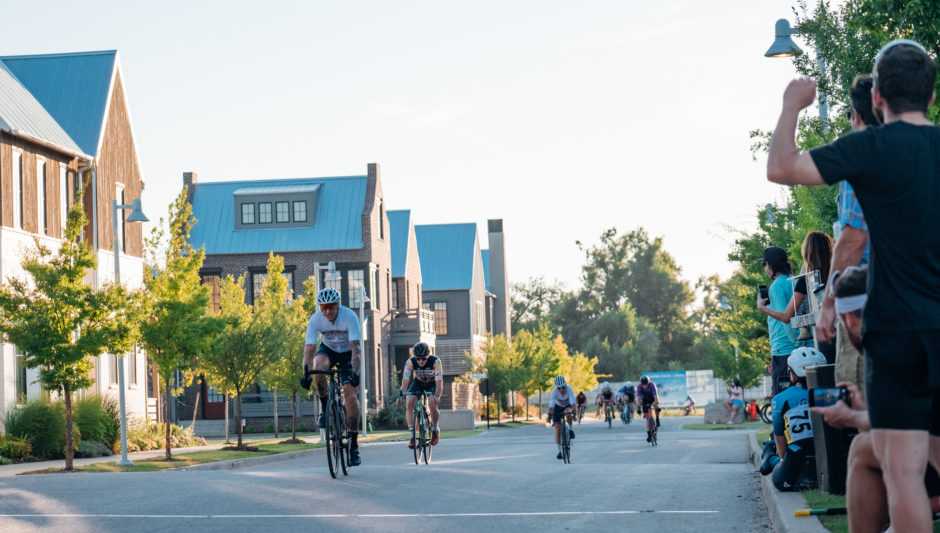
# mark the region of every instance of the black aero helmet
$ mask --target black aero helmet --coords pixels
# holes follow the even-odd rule
[[[424,342],[418,342],[413,346],[412,351],[415,356],[421,358],[430,356],[431,351],[429,345]]]
[[[646,385],[649,383],[649,378],[646,376],[642,376],[640,380],[641,384]]]

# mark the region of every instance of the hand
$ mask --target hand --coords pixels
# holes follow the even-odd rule
[[[836,316],[834,300],[831,296],[827,296],[824,300],[819,314],[815,328],[815,334],[818,342],[830,342],[836,334],[835,324]]]
[[[351,358],[351,366],[354,371],[361,374],[361,357],[359,351],[354,351]]]
[[[760,296],[759,292],[756,298],[756,307],[759,311],[764,312],[766,312],[767,308],[767,300],[761,297],[761,294]]]
[[[812,411],[821,415],[830,426],[837,428],[856,428],[860,430],[866,430],[870,425],[868,419],[867,412],[852,409],[841,400],[829,407],[813,407]]]
[[[863,395],[860,389],[856,384],[848,382],[839,382],[837,386],[846,388],[848,393],[848,405],[854,410],[863,411],[867,411],[867,404]]]
[[[799,78],[791,81],[784,92],[783,101],[783,108],[799,111],[808,107],[812,104],[816,97],[816,81],[810,78]]]

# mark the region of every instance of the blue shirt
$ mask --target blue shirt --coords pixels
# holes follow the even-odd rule
[[[792,385],[774,396],[772,400],[773,424],[774,435],[785,436],[790,451],[798,451],[805,445],[804,441],[813,439],[813,431],[808,402],[808,390],[799,385]]]
[[[860,204],[851,185],[848,181],[842,181],[839,185],[839,189],[837,202],[838,222],[841,231],[849,227],[868,233],[868,227]],[[870,260],[870,241],[868,241],[862,258],[859,264],[862,265],[868,264]]]
[[[797,346],[793,336],[793,331],[789,324],[768,316],[767,321],[772,355],[777,356],[789,355]],[[769,301],[768,308],[778,312],[784,312],[788,306],[793,295],[793,290],[789,279],[786,275],[780,274],[775,279],[769,288]]]

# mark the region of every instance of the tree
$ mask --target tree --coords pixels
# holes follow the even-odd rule
[[[302,360],[305,341],[306,325],[309,314],[305,307],[307,302],[316,298],[316,282],[304,283],[305,293],[302,297],[287,301],[288,293],[286,281],[281,275],[283,268],[283,257],[271,255],[268,260],[267,269],[268,275],[262,287],[262,295],[256,310],[263,330],[262,345],[271,363],[263,370],[261,380],[273,390],[276,396],[278,391],[287,393],[291,400],[291,423],[292,441],[296,441],[296,425],[298,397],[304,389],[300,385],[300,381],[303,377]]]
[[[117,285],[108,285],[97,291],[85,282],[87,271],[97,268],[94,253],[81,240],[82,230],[87,221],[82,209],[83,203],[80,195],[68,212],[64,241],[55,253],[36,240],[35,249],[28,253],[21,264],[30,280],[11,278],[0,286],[0,331],[25,357],[26,366],[39,369],[40,380],[45,389],[60,394],[64,400],[66,425],[65,432],[65,470],[72,471],[74,455],[72,393],[91,385],[91,358],[105,352],[122,355],[132,347],[136,336],[136,297]]]
[[[170,207],[169,238],[165,259],[160,259],[158,251],[163,241],[162,219],[148,240],[148,255],[144,275],[143,317],[140,324],[141,342],[147,351],[150,362],[156,369],[165,393],[164,406],[165,456],[168,461],[171,457],[170,407],[174,397],[181,392],[174,384],[177,371],[186,372],[196,368],[199,356],[207,351],[220,327],[220,323],[208,316],[209,289],[201,284],[199,272],[204,260],[204,250],[194,250],[189,242],[190,233],[195,221],[185,187]]]
[[[499,410],[505,399],[505,394],[510,391],[514,380],[512,363],[515,357],[512,344],[502,335],[488,336],[483,348],[484,356],[483,368],[489,381],[490,391],[497,397],[497,420],[499,420]]]
[[[591,357],[579,352],[573,354],[569,353],[568,348],[563,339],[559,336],[554,339],[552,346],[553,351],[559,363],[559,374],[566,376],[568,382],[574,390],[579,391],[591,390],[596,387],[598,382],[595,371],[598,361],[597,357]]]
[[[552,380],[558,374],[559,362],[553,350],[553,336],[546,323],[542,323],[538,328],[533,331],[522,330],[513,337],[513,347],[516,352],[523,354],[529,371],[529,380],[524,384],[523,391],[527,398],[537,391],[539,395],[539,417],[541,417],[542,393],[552,387]]]
[[[208,351],[203,355],[201,367],[205,370],[208,381],[216,389],[235,396],[236,406],[237,449],[244,449],[242,421],[242,395],[246,389],[257,382],[261,374],[270,363],[269,354],[264,348],[264,331],[262,322],[258,319],[254,308],[245,302],[245,280],[243,275],[237,279],[227,275],[221,282],[220,293],[220,308],[217,316],[224,325],[221,333]],[[270,278],[281,277],[279,272],[277,276],[267,276],[266,284]]]
[[[539,277],[530,279],[526,282],[513,284],[512,289],[512,298],[511,317],[512,331],[534,330],[550,322],[552,310],[559,302],[563,294],[563,289],[556,283],[550,283]]]

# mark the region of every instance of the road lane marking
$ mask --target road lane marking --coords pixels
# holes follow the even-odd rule
[[[593,516],[616,515],[661,514],[679,514],[700,515],[719,514],[717,510],[614,510],[610,511],[549,511],[513,512],[442,513],[358,514],[194,514],[175,514],[171,515],[149,514],[100,514],[96,513],[82,514],[78,513],[16,514],[0,514],[0,518],[79,518],[124,519],[275,519],[321,519],[354,518],[363,519],[414,518],[464,518],[509,517]]]

